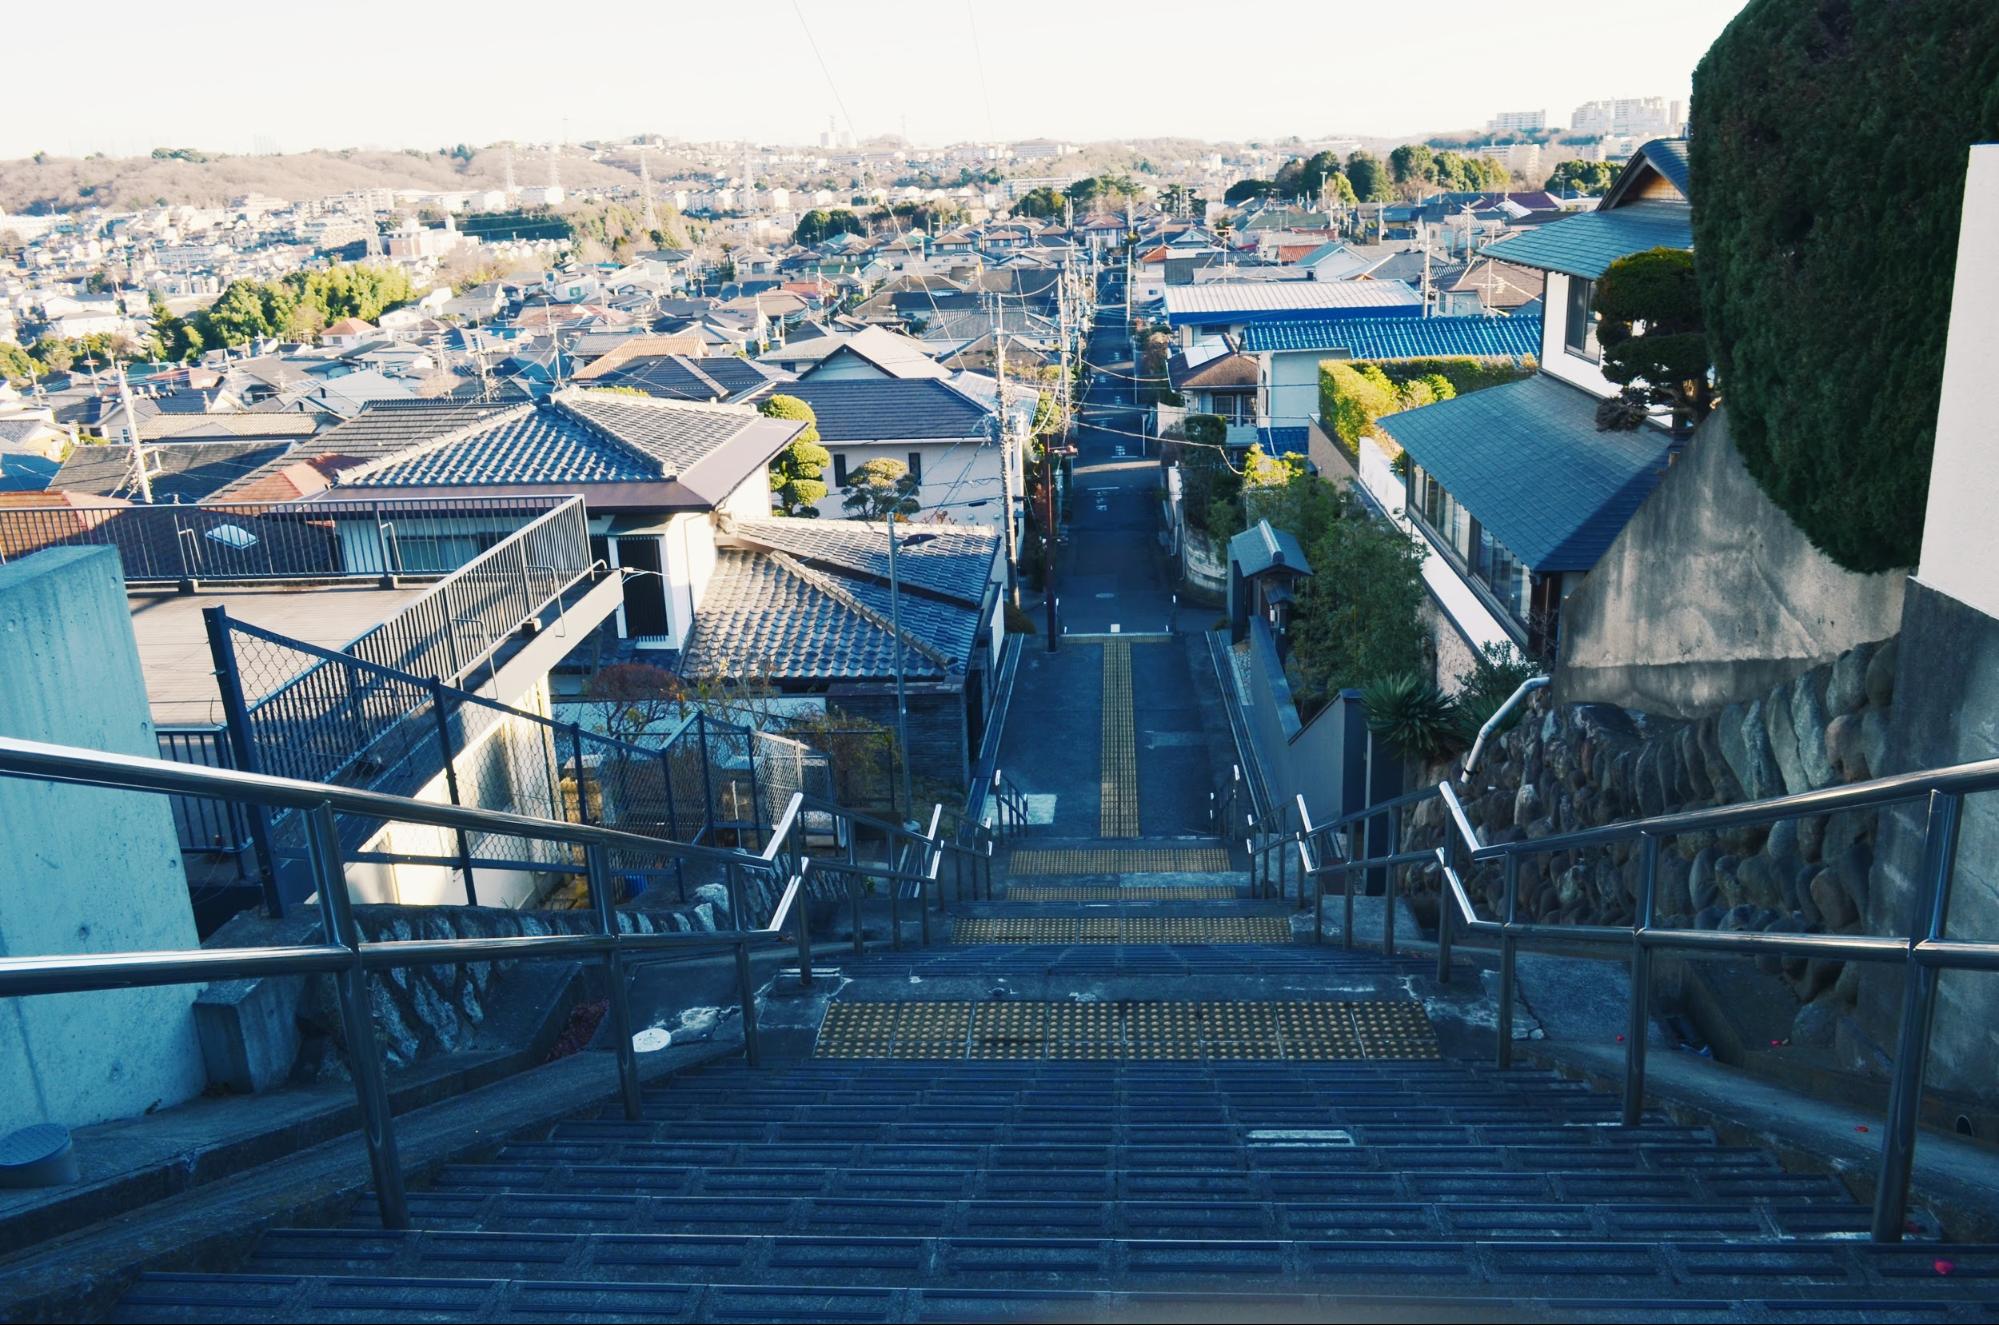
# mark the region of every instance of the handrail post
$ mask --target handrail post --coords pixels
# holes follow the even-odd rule
[[[1383,952],[1386,957],[1393,958],[1396,953],[1395,941],[1397,885],[1396,867],[1390,865],[1382,868],[1384,885]],[[1371,846],[1374,840],[1373,823],[1381,817],[1378,813],[1367,821],[1367,837]],[[1390,810],[1391,828],[1391,846],[1388,855],[1394,854],[1392,825],[1395,811]]]
[[[1343,896],[1343,925],[1342,948],[1351,950],[1354,945],[1355,912],[1354,899],[1354,877],[1355,869],[1352,848],[1355,839],[1351,826],[1347,831],[1347,841],[1343,853],[1341,876]]]
[[[712,836],[715,811],[711,764],[705,714],[697,712],[696,718],[703,782],[703,826],[697,833],[696,841],[710,840]]]
[[[793,877],[797,887],[792,917],[797,929],[796,942],[801,986],[809,988],[813,981],[811,944],[809,932],[809,902],[807,882],[807,874],[802,871]]]
[[[731,860],[725,867],[725,885],[730,913],[730,926],[738,931],[748,927],[744,904],[744,891],[740,866]]]
[[[385,1228],[404,1229],[410,1224],[380,1046],[371,1013],[366,970],[362,964],[360,936],[355,922],[339,852],[338,829],[330,802],[323,802],[305,815],[311,868],[328,941],[347,949],[352,959],[334,976],[349,1052],[349,1058],[380,1216]]]
[[[1627,1127],[1638,1127],[1642,1118],[1651,978],[1651,949],[1645,938],[1654,918],[1660,839],[1648,832],[1641,839],[1641,875],[1631,954],[1629,1020],[1626,1036],[1626,1060],[1621,1122]]]
[[[676,841],[679,830],[674,796],[671,757],[667,749],[663,748],[658,752],[664,789],[666,816],[666,838]],[[687,899],[685,881],[684,857],[676,852],[674,859],[674,866],[678,899],[683,904]]]
[[[256,747],[227,608],[218,604],[203,609],[203,619],[237,769],[249,773],[266,772]],[[245,806],[251,840],[262,866],[261,884],[267,916],[276,919],[284,917],[286,909],[278,878],[278,864],[274,848],[269,805],[258,800]]]
[[[891,928],[891,949],[899,951],[902,945],[901,924],[901,897],[902,881],[898,876],[885,879],[888,893]]]
[[[606,957],[607,994],[611,1016],[623,1108],[627,1121],[638,1121],[642,1116],[639,1078],[625,966],[619,944],[619,925],[612,905],[608,850],[600,844],[589,844],[585,849],[587,883],[600,928],[610,944]]]
[[[585,772],[582,730],[578,724],[570,723],[567,727],[571,740],[577,801],[578,824],[589,824],[594,822],[589,810]]]
[[[861,876],[850,866],[846,876],[850,896],[852,917],[852,945],[854,954],[858,957],[865,954]]]
[[[1517,937],[1512,931],[1517,919],[1519,856],[1509,852],[1504,859],[1504,908],[1500,947],[1499,987],[1496,1011],[1496,1065],[1499,1070],[1508,1070],[1512,1065],[1512,1034],[1515,994]]]
[[[740,940],[735,943],[735,964],[742,1010],[745,1058],[747,1065],[753,1068],[760,1066],[761,1057],[754,989],[747,943]]]
[[[1959,835],[1962,796],[1932,790],[1928,797],[1923,859],[1905,969],[1905,988],[1871,1229],[1875,1242],[1897,1242],[1903,1237],[1926,1062],[1940,971],[1919,958],[1916,949],[1921,942],[1939,940],[1945,932]]]
[[[1440,850],[1439,898],[1437,936],[1437,959],[1436,980],[1439,985],[1448,985],[1451,980],[1451,960],[1453,927],[1457,918],[1456,902],[1448,875],[1450,864],[1450,839],[1447,834],[1446,846]]]
[[[446,690],[441,681],[433,677],[428,681],[450,803],[455,806],[463,806],[451,735]],[[478,906],[469,832],[461,826],[455,830],[460,869],[464,877],[467,906]]]

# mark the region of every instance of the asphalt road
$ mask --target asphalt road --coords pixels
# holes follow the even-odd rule
[[[1042,832],[1061,838],[1094,838],[1098,833],[1103,782],[1103,649],[1096,639],[1115,633],[1155,639],[1131,647],[1131,687],[1137,763],[1140,834],[1149,839],[1209,833],[1208,796],[1227,757],[1227,730],[1201,635],[1214,614],[1194,609],[1179,620],[1160,534],[1159,492],[1162,481],[1156,455],[1145,454],[1121,307],[1101,308],[1084,356],[1095,370],[1081,396],[1069,535],[1058,564],[1057,589],[1064,642],[1052,655],[1041,638],[1027,643],[1001,746],[1000,766],[1049,816]],[[1038,629],[1044,613],[1030,608]]]

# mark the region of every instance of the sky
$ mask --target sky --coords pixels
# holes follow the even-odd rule
[[[1688,97],[1692,67],[1745,0],[1513,0],[1426,0],[1416,5],[1288,0],[1243,4],[1082,0],[1048,6],[991,5],[972,0],[730,0],[726,3],[576,6],[491,0],[475,5],[369,0],[208,0],[197,21],[163,21],[157,0],[101,0],[85,24],[62,6],[32,5],[9,19],[9,47],[58,84],[89,87],[88,96],[25,99],[0,125],[0,156],[144,153],[161,145],[229,152],[611,139],[648,131],[682,139],[814,144],[830,122],[860,138],[894,132],[922,144],[1048,136],[1083,142],[1161,136],[1249,140],[1346,135],[1398,137],[1481,127],[1497,111],[1545,109],[1558,124],[1587,99],[1636,96]],[[131,64],[118,72],[104,38],[120,32]]]

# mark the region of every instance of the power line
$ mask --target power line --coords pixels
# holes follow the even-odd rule
[[[792,0],[792,7],[822,73],[848,127],[850,137],[858,144],[859,138],[850,114],[813,35],[797,0]]]
[[[966,7],[968,22],[971,29],[975,54],[975,63],[978,71],[988,128],[988,137],[998,141],[993,117],[988,84],[983,57],[982,46],[972,0],[967,0]]]

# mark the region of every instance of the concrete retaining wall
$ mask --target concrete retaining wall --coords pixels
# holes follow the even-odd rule
[[[199,943],[169,804],[163,796],[0,778],[0,955],[29,956],[197,948]],[[158,755],[117,553],[110,549],[53,549],[0,566],[0,733],[148,758]],[[45,1120],[72,1127],[124,1118],[178,1103],[202,1091],[205,1080],[191,1013],[194,985],[11,999],[0,1007],[0,1135]]]
[[[1903,574],[1853,575],[1820,553],[1758,486],[1739,457],[1723,409],[1702,426],[1686,451],[1563,607],[1562,647],[1555,694],[1561,702],[1598,702],[1670,716],[1694,717],[1762,694],[1784,680],[1865,642],[1883,640],[1900,630]]]

